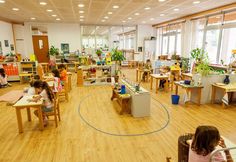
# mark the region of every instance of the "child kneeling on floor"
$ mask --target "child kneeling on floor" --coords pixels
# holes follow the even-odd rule
[[[35,88],[36,92],[38,92],[39,95],[31,100],[35,102],[36,102],[40,100],[41,99],[43,99],[43,104],[42,108],[43,116],[44,126],[48,125],[47,124],[47,119],[45,114],[46,112],[50,112],[53,111],[54,104],[53,102],[54,98],[55,98],[53,93],[51,89],[47,83],[47,82],[39,80],[37,81],[35,81],[33,87]],[[38,116],[38,112],[37,110],[34,112],[36,116]]]
[[[5,74],[5,70],[2,68],[0,68],[0,88],[10,86],[12,85],[8,83],[7,78],[7,74]]]

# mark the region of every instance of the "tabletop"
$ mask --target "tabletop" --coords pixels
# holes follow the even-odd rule
[[[165,79],[170,77],[166,75],[154,74],[149,75],[154,78],[156,78],[160,79],[158,78],[163,79],[161,78]]]
[[[24,96],[12,106],[15,107],[20,107],[35,106],[39,106],[43,104],[43,100],[42,99],[36,102],[28,101],[28,100],[33,98],[32,94],[31,96]]]
[[[215,83],[211,85],[213,85],[213,86],[221,88],[226,90],[226,92],[235,92],[236,90],[236,83],[232,83],[225,85],[227,84],[219,83]]]
[[[184,84],[178,81],[177,81],[173,83],[175,83],[175,84],[185,88],[205,88],[201,85],[190,85]]]

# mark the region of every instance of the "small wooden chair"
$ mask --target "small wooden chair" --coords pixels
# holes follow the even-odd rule
[[[37,67],[37,73],[40,77],[41,80],[43,80],[44,73],[42,65],[39,64]]]
[[[54,100],[54,106],[53,111],[49,112],[45,112],[45,114],[47,117],[48,119],[49,117],[50,116],[54,116],[55,125],[57,128],[58,124],[58,120],[61,121],[60,112],[60,108],[58,99],[57,96]]]
[[[68,77],[66,81],[64,84],[63,89],[59,92],[57,92],[57,96],[59,100],[61,97],[64,97],[66,101],[69,101],[68,93],[69,89],[68,84]]]

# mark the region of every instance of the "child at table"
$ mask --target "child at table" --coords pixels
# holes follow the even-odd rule
[[[146,62],[146,64],[144,66],[143,70],[144,70],[142,78],[143,81],[145,81],[146,76],[147,78],[148,72],[149,74],[152,70],[152,67],[150,59],[149,58]]]
[[[45,112],[49,112],[53,111],[54,103],[53,104],[54,96],[54,95],[51,89],[47,83],[47,82],[39,80],[37,81],[35,81],[33,87],[34,85],[35,90],[40,94],[38,96],[32,99],[32,101],[36,102],[40,100],[41,99],[43,99],[43,103],[42,110],[43,114],[44,126],[48,125],[47,124],[47,119],[45,113]],[[38,116],[38,112],[36,109],[34,113],[37,117]]]
[[[169,77],[168,81],[170,81],[170,67],[168,66],[164,66],[160,68],[160,75],[165,75]],[[160,85],[159,86],[161,89],[165,87],[164,86],[166,82],[166,80],[165,79],[161,79],[160,81]]]
[[[61,64],[60,66],[59,64],[59,68],[58,66],[60,74],[60,78],[62,86],[64,86],[65,81],[66,83],[67,77],[67,73],[65,65]]]
[[[0,88],[10,86],[12,85],[8,83],[7,78],[7,74],[5,74],[5,70],[2,68],[0,68]]]
[[[189,156],[189,162],[209,162],[211,157],[210,158],[211,153],[215,150],[218,145],[222,147],[222,148],[226,148],[226,146],[223,139],[220,136],[219,132],[217,128],[213,126],[201,126],[197,127],[196,131],[192,140],[190,143]],[[224,151],[224,152],[227,158],[227,160],[226,160],[221,152],[216,152],[212,158],[212,162],[233,162],[232,158],[229,151],[227,150]]]
[[[61,91],[62,89],[61,81],[60,78],[60,74],[58,70],[57,69],[53,69],[55,70],[52,70],[52,75],[54,76],[53,81],[54,81],[53,88],[53,92],[56,93]]]
[[[25,89],[27,90],[23,91],[28,95],[35,95],[36,93],[34,86],[33,86],[35,81],[40,80],[40,76],[38,75],[34,75],[30,82],[30,87]]]

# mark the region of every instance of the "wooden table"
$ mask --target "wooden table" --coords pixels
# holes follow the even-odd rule
[[[178,81],[173,83],[176,85],[175,94],[178,95],[178,87],[181,87],[185,89],[188,96],[189,96],[191,91],[191,94],[193,90],[197,90],[197,100],[196,104],[199,105],[201,104],[201,92],[203,87],[204,89],[204,87],[200,85],[201,86],[194,86],[183,84]]]
[[[153,71],[151,70],[145,69],[141,69],[137,68],[136,71],[136,80],[137,82],[141,82],[142,80],[142,75],[144,72],[148,72],[147,73],[149,79],[150,73]]]
[[[212,104],[215,103],[216,90],[219,89],[223,90],[225,96],[226,93],[232,93],[231,99],[232,97],[233,99],[233,95],[235,91],[236,93],[236,83],[231,83],[227,85],[218,85],[215,83],[216,84],[212,84],[212,89],[211,102]],[[223,108],[224,107],[226,106],[224,102],[222,104]]]
[[[119,94],[119,92],[115,89],[113,87],[111,100],[114,100],[112,99],[117,98],[117,100],[121,107],[120,115],[121,115],[125,112],[128,112],[130,115],[131,111],[131,110],[129,106],[129,102],[131,97],[130,94],[123,94],[125,95]]]
[[[39,126],[40,130],[43,130],[44,126],[43,125],[43,120],[42,111],[41,107],[43,103],[43,100],[41,100],[37,102],[29,102],[28,99],[32,99],[33,96],[24,96],[24,97],[20,99],[17,103],[12,106],[15,107],[17,119],[18,125],[19,133],[23,133],[23,128],[22,121],[21,110],[26,108],[27,112],[28,121],[31,121],[31,117],[30,108],[34,108],[38,110]]]
[[[168,91],[169,84],[168,79],[170,78],[166,75],[154,74],[149,75],[151,76],[150,84],[150,88],[152,91],[153,79],[157,80],[156,81],[156,94],[158,91],[160,80],[165,80],[166,81],[165,84],[165,90]]]
[[[193,76],[193,74],[191,73],[182,73],[181,76],[182,76],[182,80],[188,80],[186,79],[191,80]]]

